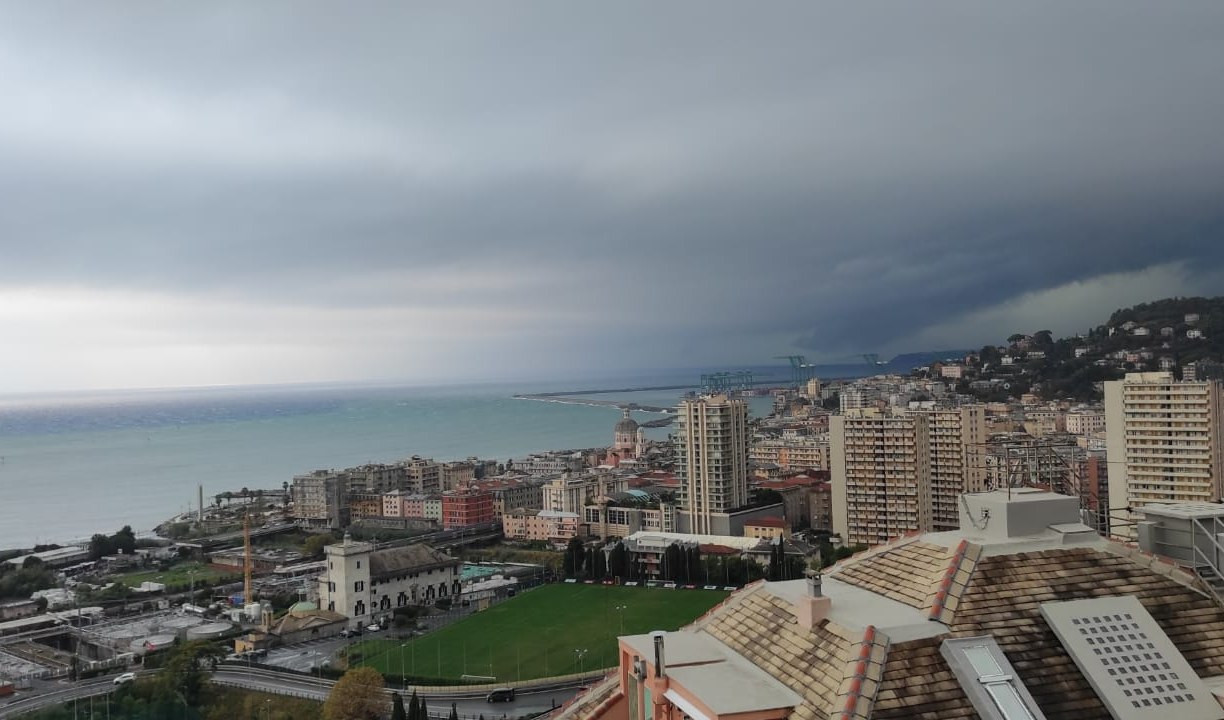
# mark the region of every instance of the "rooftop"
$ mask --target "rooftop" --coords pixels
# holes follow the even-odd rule
[[[841,561],[822,576],[821,594],[829,599],[828,611],[808,626],[801,623],[803,604],[812,600],[805,581],[759,582],[740,590],[686,629],[666,636],[666,663],[683,671],[676,684],[701,699],[735,708],[730,675],[712,659],[721,650],[739,658],[796,695],[787,720],[892,718],[909,720],[996,717],[981,708],[982,687],[965,680],[966,664],[954,664],[944,641],[978,639],[967,648],[995,648],[1006,678],[986,680],[1011,683],[1035,717],[1072,720],[1116,718],[1109,708],[1147,698],[1105,694],[1100,678],[1118,679],[1103,662],[1099,677],[1090,678],[1079,664],[1102,655],[1089,651],[1087,657],[1060,633],[1049,613],[1061,604],[1076,601],[1134,603],[1131,616],[1145,615],[1168,641],[1164,662],[1185,662],[1184,680],[1159,680],[1160,670],[1146,671],[1171,699],[1182,693],[1183,704],[1130,708],[1154,718],[1159,711],[1172,718],[1192,701],[1176,684],[1224,687],[1224,611],[1203,591],[1192,574],[1121,543],[1083,536],[1070,499],[1047,492],[967,495],[961,508],[967,530],[909,536]],[[561,720],[625,720],[613,711],[617,687],[600,686],[605,702],[584,697],[560,715]],[[1224,710],[1213,702],[1193,705],[1210,712],[1193,717],[1224,718]],[[645,652],[648,635],[624,639]]]

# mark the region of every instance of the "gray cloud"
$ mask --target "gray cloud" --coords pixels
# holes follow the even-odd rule
[[[1099,321],[1095,299],[1128,297],[1110,277],[1138,277],[1131,302],[1192,287],[1207,293],[1224,264],[1224,178],[1222,8],[1216,3],[1032,3],[1005,8],[812,4],[520,4],[448,9],[400,4],[125,5],[123,9],[48,3],[5,6],[0,23],[0,288],[82,288],[101,297],[135,291],[164,299],[247,307],[251,318],[215,323],[243,338],[259,334],[263,307],[403,313],[405,327],[363,336],[393,359],[342,370],[353,377],[385,372],[421,332],[434,332],[444,311],[508,313],[509,373],[589,364],[601,367],[754,362],[794,348],[825,356],[920,349],[909,343],[955,340],[959,320],[966,345],[993,339],[984,317],[1022,319],[983,310],[1038,297],[1075,297],[1058,320],[1073,328]],[[468,357],[488,328],[447,323],[445,344],[413,371],[425,375],[481,371]],[[305,361],[284,379],[310,379],[323,371]],[[333,337],[360,343],[347,314]],[[301,340],[318,348],[329,334],[324,323]]]

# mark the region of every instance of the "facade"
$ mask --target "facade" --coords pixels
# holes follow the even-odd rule
[[[1220,381],[1175,381],[1170,373],[1128,373],[1123,380],[1105,383],[1106,424],[1108,459],[1111,466],[1109,496],[1113,508],[1138,508],[1150,503],[1179,502],[1215,502],[1221,499],[1224,486],[1224,448],[1222,443],[1221,422],[1224,415],[1224,395]]]
[[[467,461],[444,462],[439,469],[439,483],[443,491],[450,491],[467,485],[475,480],[475,464]]]
[[[674,532],[676,528],[676,506],[668,503],[659,503],[658,507],[617,506],[604,503],[587,505],[583,510],[582,520],[587,534],[606,540],[613,538],[623,538],[640,531],[663,532]]]
[[[493,495],[475,486],[444,493],[441,499],[442,523],[444,529],[454,529],[490,523],[496,519],[493,508]]]
[[[706,535],[712,527],[711,514],[725,513],[748,504],[748,413],[746,401],[721,394],[683,400],[677,410],[675,441],[677,475],[680,479],[679,503],[689,516],[689,532]]]
[[[446,597],[456,597],[461,593],[460,576],[460,561],[422,544],[376,550],[370,543],[354,542],[346,535],[343,542],[325,547],[327,568],[319,580],[319,604],[322,609],[346,615],[350,627],[358,627],[389,617],[395,608],[413,605],[426,605]]]
[[[477,486],[491,494],[493,501],[493,512],[496,520],[502,518],[507,511],[520,508],[533,509],[543,509],[543,492],[542,483],[537,480],[523,479],[495,479],[476,482]]]
[[[777,538],[789,539],[791,534],[789,525],[784,518],[775,516],[756,519],[744,524],[744,537],[772,539]]]
[[[793,434],[761,439],[752,443],[749,452],[749,459],[756,464],[775,464],[783,471],[794,470],[829,470],[830,443],[827,434],[818,436]]]
[[[432,460],[415,456],[399,465],[403,468],[403,483],[401,488],[416,494],[436,494],[442,491],[441,475],[442,466]]]
[[[1097,410],[1077,410],[1066,413],[1065,422],[1066,432],[1076,435],[1095,435],[1105,431],[1105,416],[1103,411]]]
[[[913,411],[897,414],[863,411],[833,418],[831,426],[832,465],[831,486],[833,528],[847,544],[875,545],[911,532],[955,529],[959,521],[957,500],[961,493],[986,490],[985,449],[986,434],[985,407],[978,404],[956,408]]]
[[[597,499],[624,492],[628,489],[628,478],[608,472],[595,472],[587,474],[575,474],[564,473],[553,478],[542,486],[542,509],[562,512],[581,513],[583,508]]]
[[[503,517],[503,533],[507,539],[542,542],[549,542],[563,547],[570,539],[579,535],[579,515],[575,513],[517,508],[506,513]]]
[[[294,476],[291,487],[291,496],[293,500],[292,517],[313,526],[336,528],[348,527],[349,516],[347,478],[345,474],[332,470],[318,470],[311,473]]]

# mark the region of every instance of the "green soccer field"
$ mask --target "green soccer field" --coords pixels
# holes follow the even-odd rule
[[[370,665],[390,676],[458,679],[464,676],[488,676],[498,681],[524,680],[607,668],[616,664],[616,635],[678,629],[726,598],[726,592],[575,584],[557,584],[536,588],[445,628],[410,641],[381,638],[368,640],[352,648],[362,654],[361,665]]]

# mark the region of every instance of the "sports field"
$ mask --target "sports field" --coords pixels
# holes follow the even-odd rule
[[[572,584],[556,584],[539,587],[428,635],[402,643],[392,638],[371,639],[351,648],[363,654],[359,664],[372,666],[390,676],[459,679],[462,675],[490,677],[499,682],[552,676],[610,667],[616,664],[616,636],[660,630],[674,630],[694,620],[726,597],[727,592],[715,591]]]

